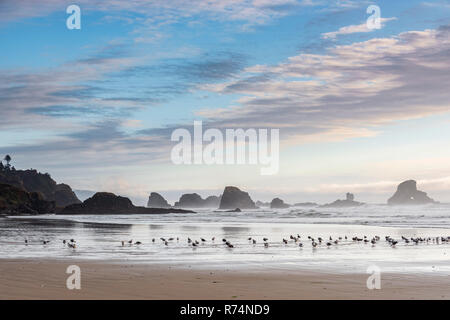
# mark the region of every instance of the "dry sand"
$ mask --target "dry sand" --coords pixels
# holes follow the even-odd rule
[[[57,261],[45,260],[41,261],[31,260],[0,260],[0,299],[223,299],[227,300],[238,299],[450,299],[450,275],[428,275],[382,274],[381,290],[368,290],[366,286],[367,274],[336,274],[306,271],[247,272],[230,270],[216,271],[181,269],[168,266],[160,266],[120,263]],[[67,290],[66,285],[66,267],[76,263],[81,269],[81,290]]]

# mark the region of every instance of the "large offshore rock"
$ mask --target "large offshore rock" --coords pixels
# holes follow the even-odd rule
[[[256,207],[254,201],[250,197],[248,193],[242,191],[238,188],[233,186],[227,186],[224,190],[220,203],[219,209],[233,209],[237,208],[244,209],[255,209]]]
[[[422,204],[435,203],[435,201],[429,197],[428,197],[426,192],[421,191],[417,190],[417,184],[415,180],[408,180],[399,184],[396,191],[392,197],[388,199],[388,205],[413,205]]]

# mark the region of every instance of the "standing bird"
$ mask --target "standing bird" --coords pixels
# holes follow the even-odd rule
[[[254,245],[256,244],[256,240],[254,239],[252,240]]]
[[[263,238],[264,243],[265,242],[268,241],[268,238],[264,237],[266,238]]]
[[[264,245],[265,248],[268,248],[269,247],[269,243],[265,242]]]

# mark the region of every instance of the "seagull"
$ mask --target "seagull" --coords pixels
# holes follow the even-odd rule
[[[202,243],[203,242],[205,242],[207,241],[203,238],[201,238]]]
[[[25,244],[28,244],[28,240],[26,238],[25,240]]]
[[[256,240],[255,239],[252,240],[254,245],[255,243],[256,245]]]
[[[263,238],[263,241],[266,241],[264,242],[268,241],[268,238]]]
[[[303,247],[303,244],[301,243],[299,243],[299,247]]]
[[[193,247],[196,247],[197,245],[194,241],[192,244]]]
[[[192,241],[189,237],[188,239],[188,243],[191,243]]]
[[[128,243],[131,244],[133,243],[133,240],[129,240]]]
[[[269,243],[265,242],[264,245],[265,248],[268,248],[269,247]]]
[[[66,244],[66,240],[61,241],[64,243],[62,244]],[[27,242],[27,241],[26,240],[26,242]]]
[[[138,245],[143,244],[139,241],[135,242],[135,245]]]
[[[212,239],[213,243],[215,241],[215,237],[212,237],[211,241]]]
[[[155,238],[152,238],[152,242],[154,243],[155,242]]]

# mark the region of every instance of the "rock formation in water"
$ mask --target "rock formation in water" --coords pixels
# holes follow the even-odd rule
[[[270,203],[268,202],[263,202],[258,200],[257,202],[256,200],[256,206],[259,207],[270,207]]]
[[[175,202],[174,206],[176,207],[185,208],[218,208],[220,200],[220,197],[214,196],[210,196],[205,199],[203,199],[200,195],[196,193],[191,193],[193,194],[184,194],[180,197],[179,201]]]
[[[171,206],[160,194],[155,192],[151,192],[151,193],[148,200],[147,205],[148,208],[170,208]]]
[[[49,174],[44,174],[40,173],[35,170],[16,170],[3,167],[0,171],[0,183],[12,185],[22,189],[28,192],[40,192],[44,200],[51,201],[55,201],[57,207],[62,207],[76,203],[80,203],[80,201],[70,187],[65,184],[58,184],[51,178]]]
[[[412,180],[408,180],[399,184],[396,191],[392,197],[388,199],[388,205],[415,205],[422,204],[435,203],[435,201],[429,197],[428,197],[426,192],[421,191],[417,190],[417,185],[416,181]]]
[[[83,214],[155,214],[178,213],[194,213],[194,211],[170,208],[149,208],[134,206],[131,201],[131,200],[125,197],[117,196],[112,193],[100,192],[80,204],[73,204],[68,206],[61,210],[58,214],[66,214],[70,215]]]
[[[221,211],[214,211],[217,212],[223,212],[238,213],[243,211],[239,208],[236,208],[236,209]]]
[[[231,186],[227,186],[224,190],[220,203],[219,209],[234,209],[238,208],[243,209],[253,209],[257,208],[247,192],[242,191],[236,187]]]
[[[6,184],[0,184],[0,214],[5,215],[34,214],[32,215],[39,214],[54,213],[55,209],[55,201],[45,201],[40,193],[32,192],[28,192],[18,187]]]
[[[365,203],[354,201],[354,195],[351,193],[347,193],[346,195],[346,199],[344,200],[337,200],[332,203],[323,205],[323,206],[320,207],[327,207],[331,208],[336,207],[355,207],[363,205]]]
[[[301,203],[296,203],[292,206],[301,207],[313,207],[318,206],[318,204],[313,202],[305,202]]]
[[[273,209],[278,209],[289,208],[290,206],[290,205],[285,203],[282,199],[278,198],[274,198],[271,202],[270,204],[270,208]]]
[[[220,204],[221,196],[208,196],[204,201],[204,208],[218,208]]]

